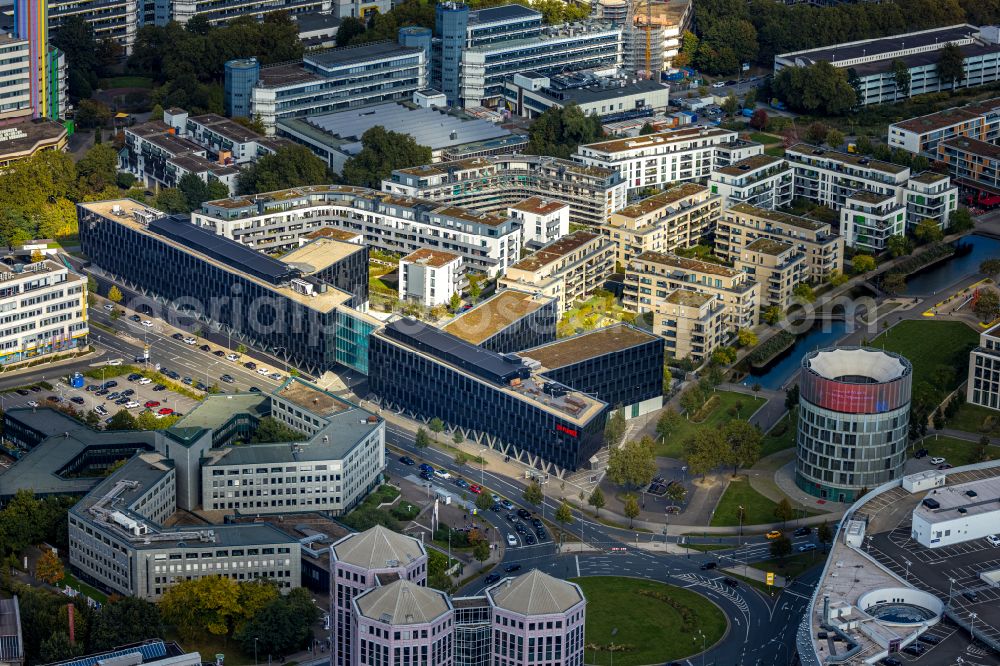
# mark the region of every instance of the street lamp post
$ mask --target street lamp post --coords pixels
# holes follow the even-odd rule
[[[973,645],[975,641],[974,629],[974,625],[975,621],[978,617],[978,613],[974,612],[969,613],[970,623],[970,645]]]
[[[909,572],[910,567],[912,563],[911,561],[907,560],[904,561],[906,568],[906,573],[905,578],[907,583],[908,582]]]
[[[949,607],[951,606],[953,590],[953,586],[956,581],[955,578],[949,577],[949,585],[948,602],[947,606]]]
[[[738,542],[741,547],[742,545],[742,526],[744,515],[745,510],[743,505],[739,505],[738,509],[739,521],[739,533]]]
[[[257,652],[257,648],[258,638],[254,636],[254,652],[255,666],[257,666],[258,660]]]
[[[488,447],[483,447],[480,452],[481,474],[481,482],[480,486],[483,487],[484,485],[484,473],[485,459],[484,454]]]

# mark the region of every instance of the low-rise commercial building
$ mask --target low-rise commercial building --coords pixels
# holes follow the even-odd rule
[[[739,329],[752,327],[757,323],[761,298],[759,285],[744,272],[718,264],[681,257],[670,253],[646,252],[630,260],[626,268],[623,304],[629,310],[640,313],[658,312],[671,293],[679,289],[695,291],[717,297],[726,310],[726,322],[728,333],[733,334]]]
[[[762,309],[773,305],[785,311],[792,302],[794,287],[806,280],[806,256],[789,242],[764,238],[758,238],[744,247],[734,265],[735,269],[744,271],[759,285]]]
[[[400,300],[417,302],[426,307],[431,308],[449,303],[452,296],[460,292],[460,286],[463,278],[462,259],[460,255],[450,252],[422,248],[407,255],[400,260],[398,273],[399,277],[398,291]]]
[[[68,144],[68,133],[65,126],[60,123],[46,119],[37,119],[8,125],[0,129],[0,170],[4,170],[12,163],[32,156],[40,152],[51,150],[65,151]]]
[[[760,208],[776,209],[789,205],[793,199],[794,187],[794,173],[788,162],[778,157],[760,154],[714,170],[709,179],[709,186],[713,194],[718,194],[722,199],[723,206],[727,208],[738,203],[743,203]]]
[[[722,200],[705,186],[694,183],[685,183],[634,203],[612,214],[609,222],[601,227],[601,233],[615,245],[615,262],[624,267],[633,258],[647,251],[671,253],[680,248],[687,248],[698,244],[714,229],[722,211]]]
[[[705,179],[715,170],[732,162],[763,153],[763,147],[759,144],[739,141],[735,131],[697,126],[630,138],[608,140],[579,146],[574,158],[585,164],[617,170],[630,191],[650,187],[664,187],[669,183]],[[729,144],[724,155],[720,152],[725,144]]]
[[[730,330],[727,321],[726,307],[716,295],[684,289],[676,289],[666,297],[653,313],[653,331],[664,339],[666,352],[674,359],[689,359],[699,366],[709,360],[713,351],[726,343],[730,336]]]
[[[943,140],[963,136],[995,144],[1000,138],[1000,98],[993,98],[984,101],[947,109],[935,113],[906,120],[891,124],[888,131],[888,143],[890,147],[898,148],[933,159],[938,158],[938,144]]]
[[[898,203],[896,197],[889,193],[878,194],[870,191],[862,190],[847,196],[840,211],[840,232],[848,246],[858,248],[864,251],[881,252],[887,248],[887,242],[890,237],[904,234],[906,227],[906,209]]]
[[[248,100],[247,117],[260,118],[268,134],[275,134],[278,119],[294,118],[410,99],[415,92],[428,86],[429,53],[422,48],[385,41],[307,53],[300,62],[259,67],[226,88],[226,102],[233,105],[236,100]]]
[[[912,512],[911,538],[925,548],[940,548],[983,538],[996,533],[997,521],[1000,517],[1000,479],[994,477],[951,486],[932,489]]]
[[[501,354],[505,354],[551,342],[556,339],[556,326],[560,313],[557,301],[551,297],[510,289],[505,289],[445,324],[442,330],[470,344]]]
[[[587,231],[576,231],[546,245],[534,253],[512,264],[497,284],[502,287],[532,292],[556,299],[560,312],[567,310],[577,301],[601,286],[614,271],[614,246],[599,233]]]
[[[515,135],[498,124],[472,116],[463,111],[455,109],[418,106],[399,103],[388,103],[358,109],[350,108],[332,113],[310,115],[303,118],[282,118],[277,121],[277,134],[306,146],[326,162],[333,171],[340,173],[345,163],[363,149],[362,138],[365,132],[377,126],[389,131],[410,135],[417,144],[431,149],[432,162],[446,160],[446,152],[474,145],[480,147],[483,154],[492,154],[495,150],[494,141],[502,148],[502,152],[515,152],[528,143],[525,135]]]
[[[522,245],[520,224],[504,214],[480,212],[453,205],[350,186],[316,185],[205,202],[201,210],[192,213],[191,221],[195,225],[254,249],[265,251],[284,251],[298,247],[303,237],[326,228],[363,235],[367,247],[387,252],[405,255],[422,248],[450,252],[461,256],[465,268],[494,276],[501,273],[519,258]]]
[[[853,154],[827,150],[806,144],[797,144],[786,151],[786,158],[792,165],[794,173],[795,196],[803,197],[840,211],[844,208],[847,198],[860,191],[867,191],[875,195],[890,195],[907,213],[901,233],[913,228],[924,219],[934,219],[942,230],[947,230],[951,213],[957,209],[957,188],[948,180],[944,180],[935,175],[918,174],[912,176],[909,168]],[[852,240],[848,239],[848,245],[852,245]]]
[[[1000,409],[1000,324],[980,333],[979,345],[971,352],[966,393],[967,401],[972,404],[993,409]]]
[[[836,44],[800,51],[776,55],[774,61],[775,73],[787,67],[800,67],[823,61],[852,74],[861,105],[889,103],[923,94],[984,85],[996,81],[1000,75],[1000,49],[997,27],[991,26],[977,27],[968,23],[852,42]],[[963,77],[953,82],[942,79],[937,73],[941,49],[948,44],[957,46],[963,55]],[[896,84],[895,67],[898,62],[904,63],[909,75],[909,85],[903,88]]]
[[[844,272],[844,237],[837,234],[831,224],[782,212],[755,207],[745,204],[737,204],[725,210],[717,225],[715,232],[715,252],[722,258],[731,263],[736,261],[745,246],[760,238],[783,241],[792,244],[806,256],[806,272],[804,279],[818,283],[825,282],[835,272]]]
[[[436,201],[440,201],[490,212],[502,211],[528,197],[536,196],[549,201],[560,201],[569,205],[569,220],[577,224],[600,225],[606,223],[612,212],[626,206],[626,186],[616,169],[584,165],[577,162],[545,156],[517,155],[498,155],[395,170],[381,185],[384,191]],[[525,237],[537,237],[536,233],[528,232]]]
[[[250,16],[259,21],[267,14],[276,11],[285,11],[291,14],[328,13],[332,10],[331,0],[266,0],[262,1],[236,0],[171,0],[167,2],[163,0],[142,0],[141,6],[154,6],[153,23],[162,26],[174,21],[184,24],[196,17],[204,17],[211,25],[220,25],[240,16]]]
[[[224,237],[215,230],[191,223],[187,216],[168,216],[129,199],[78,204],[81,248],[106,276],[141,295],[154,307],[169,307],[180,299],[207,325],[217,326],[245,344],[280,354],[286,361],[314,373],[321,373],[337,362],[363,373],[367,371],[367,334],[379,323],[363,312],[366,307],[355,294],[367,293],[363,286],[341,290],[293,265],[286,264]],[[367,278],[367,271],[354,271],[354,285]],[[351,266],[357,266],[351,254],[347,258]],[[262,308],[261,303],[271,303],[272,307]]]
[[[598,115],[604,123],[640,117],[650,117],[667,110],[669,101],[669,88],[656,80],[636,79],[629,81],[624,73],[614,77],[605,77],[589,72],[581,72],[548,76],[535,72],[515,73],[512,78],[505,80],[503,86],[504,102],[517,115],[528,118],[536,118],[550,108],[563,108],[570,104],[577,104],[584,116]]]
[[[71,271],[63,264],[54,260],[46,259],[24,265],[9,257],[0,262],[0,366],[61,352],[71,351],[86,344],[89,332],[87,313],[87,282],[84,277]]]
[[[569,234],[570,212],[570,206],[564,202],[547,199],[537,196],[533,196],[507,207],[507,214],[521,223],[524,244],[545,245]]]

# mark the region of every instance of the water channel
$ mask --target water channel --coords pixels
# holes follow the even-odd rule
[[[938,263],[918,272],[907,279],[907,286],[904,295],[923,296],[931,295],[977,273],[979,264],[985,259],[993,257],[1000,258],[1000,240],[978,235],[970,235],[956,243],[957,254],[945,261]],[[795,343],[769,363],[766,368],[752,370],[744,381],[749,387],[758,382],[764,389],[780,390],[798,370],[803,356],[814,349],[834,344],[848,332],[846,321],[820,322],[807,332],[799,336]]]

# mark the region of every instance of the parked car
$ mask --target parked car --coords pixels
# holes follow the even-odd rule
[[[479,494],[482,492],[482,488],[480,485],[476,484],[471,484],[468,489],[471,493],[475,494]]]
[[[248,369],[251,370],[255,370],[258,368],[257,367],[256,363],[252,362],[246,362],[242,365]]]
[[[943,464],[946,462],[946,458],[942,457],[932,457],[929,462],[933,465],[938,465]]]
[[[280,373],[276,372],[272,372],[269,376],[270,376],[270,378],[274,380],[279,381],[282,379],[282,375]]]
[[[101,416],[105,416],[108,414],[108,410],[102,405],[97,405],[94,410],[97,414]]]
[[[508,534],[507,537],[507,542],[508,546],[517,546],[518,542],[517,537],[512,534]]]
[[[432,472],[436,477],[444,479],[450,479],[452,475],[451,476],[450,472],[444,469],[437,469]]]
[[[527,545],[533,545],[537,543],[536,538],[531,534],[529,533],[524,536],[525,541]]]
[[[224,351],[220,349],[221,350],[216,350],[211,353],[216,356],[221,358],[226,356]]]
[[[210,352],[212,351],[210,346],[206,344],[203,344],[198,348],[202,351],[206,352]]]
[[[929,454],[929,450],[925,448],[921,448],[915,452],[914,457],[918,459],[925,457]]]
[[[170,415],[174,413],[174,410],[170,408],[162,408],[158,410],[158,414],[161,415],[165,416]]]
[[[890,657],[885,657],[879,662],[885,666],[902,666],[902,662],[900,660]]]
[[[987,535],[986,540],[994,547],[1000,547],[1000,536],[996,535]]]
[[[134,314],[128,318],[134,322],[138,323],[142,321],[141,317],[137,314]]]
[[[143,376],[137,373],[132,373],[127,376],[128,381],[133,381],[133,382],[138,380]]]
[[[256,371],[259,375],[266,376],[270,375],[270,370],[267,368],[262,366],[257,368]]]
[[[161,401],[149,400],[144,403],[145,408],[150,408],[150,409],[158,407],[161,405]]]
[[[132,400],[128,400],[125,404],[124,406],[128,409],[135,409],[139,407],[141,405],[136,401]]]
[[[184,338],[183,334],[181,333],[175,333],[170,337],[175,340],[183,340]]]
[[[136,382],[140,385],[147,385],[152,383],[151,379],[147,377],[142,377]]]
[[[963,594],[969,601],[976,602],[979,600],[978,593],[974,590],[966,590]]]
[[[121,392],[122,397],[123,396],[132,396],[136,393],[134,389],[126,389]]]
[[[39,404],[38,402],[34,400],[30,400],[27,404],[29,407],[36,408],[40,405]]]
[[[143,320],[142,319],[141,324],[143,327],[152,328],[153,326],[153,322],[149,320]]]
[[[535,532],[536,536],[540,542],[546,540],[548,536],[544,528],[537,528]]]
[[[434,472],[434,468],[433,467],[426,463],[422,463],[418,466],[421,471],[425,471],[432,474]]]
[[[506,510],[510,511],[514,509],[514,507],[513,503],[506,499],[502,499],[500,502],[501,506]]]
[[[236,383],[234,379],[231,375],[227,374],[223,374],[220,378],[222,382],[233,384],[231,383]]]
[[[901,649],[904,652],[916,656],[920,656],[924,653],[926,649],[921,644],[917,643],[913,643]]]
[[[725,87],[726,83],[722,81],[718,81],[713,83],[711,87],[716,89]]]
[[[936,645],[940,643],[940,639],[936,636],[924,633],[918,636],[917,639],[919,641],[931,645]]]
[[[156,384],[152,389],[153,391],[158,392],[163,391],[166,389],[165,385],[160,384]]]
[[[532,514],[528,511],[522,508],[517,510],[517,516],[523,519],[530,519],[531,515]]]
[[[185,344],[191,345],[195,345],[197,344],[197,340],[193,337],[188,336],[190,337],[186,337],[182,339]]]
[[[69,399],[74,403],[79,405],[83,405],[85,402],[84,398],[83,398],[79,396],[75,396]]]
[[[31,391],[21,388],[23,389],[17,389],[16,391],[19,395],[24,396],[29,395]],[[98,387],[95,385],[90,385],[85,389],[88,391],[95,391]]]

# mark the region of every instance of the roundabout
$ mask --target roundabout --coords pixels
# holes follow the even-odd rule
[[[584,662],[597,665],[637,666],[680,660],[710,648],[725,636],[727,629],[727,618],[716,605],[705,597],[686,589],[650,580],[616,576],[596,576],[569,579],[581,587],[587,599]]]

